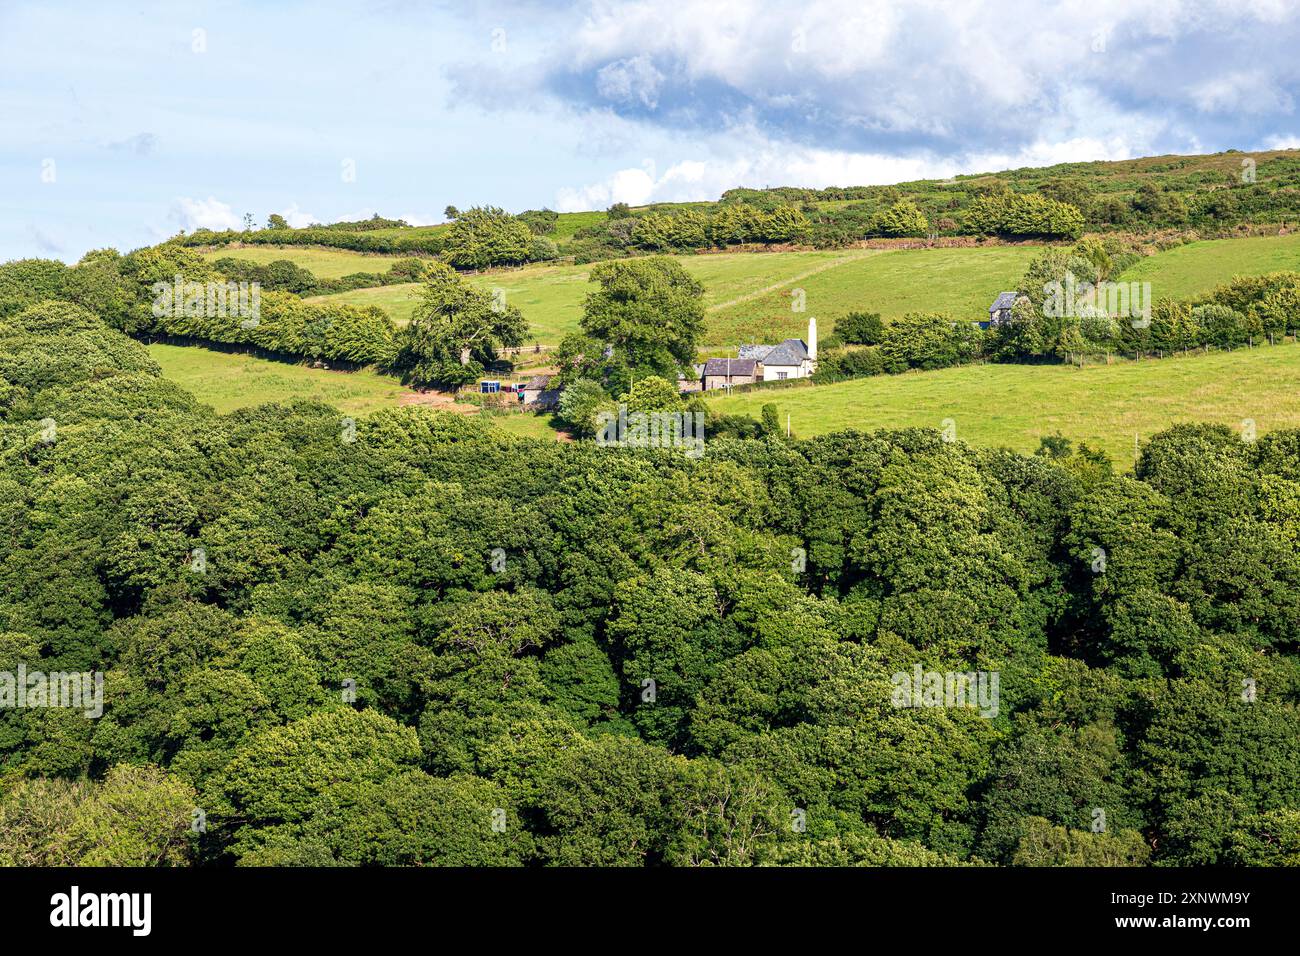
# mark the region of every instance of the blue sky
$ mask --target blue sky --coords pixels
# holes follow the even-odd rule
[[[296,2],[40,3],[0,0],[0,260],[36,254],[74,261],[86,250],[111,245],[125,251],[201,225],[218,228],[279,211],[296,224],[381,214],[423,223],[440,221],[445,206],[493,203],[513,210],[603,208],[611,202],[713,198],[729,186],[867,184],[1031,165],[1165,153],[1300,146],[1300,11],[1292,0],[1076,0],[1036,3],[1006,0],[826,0],[801,4],[763,0],[453,4],[375,0]]]

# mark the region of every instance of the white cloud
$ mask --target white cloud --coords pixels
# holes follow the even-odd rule
[[[1204,112],[1211,113],[1231,112],[1252,113],[1291,112],[1295,105],[1290,95],[1280,88],[1261,70],[1233,72],[1216,77],[1194,87],[1191,92],[1197,107]]]
[[[1227,146],[1258,138],[1260,124],[1291,113],[1300,73],[1293,51],[1300,34],[1300,4],[1279,0],[1048,0],[1028,11],[1022,0],[817,0],[793,5],[784,0],[597,0],[554,9],[556,41],[540,59],[503,67],[490,86],[495,89],[526,91],[579,110],[606,110],[668,130],[713,133],[737,122],[755,125],[771,137],[834,150],[897,155],[1019,152],[1038,145],[1089,141],[1151,143],[1156,151],[1185,149],[1200,136]]]
[[[596,90],[601,97],[620,103],[638,101],[647,108],[653,109],[657,106],[658,90],[664,79],[663,75],[645,55],[618,60],[603,67],[596,73]]]
[[[172,208],[172,218],[180,223],[181,227],[189,232],[198,229],[222,230],[242,228],[242,219],[234,213],[231,206],[210,196],[206,200],[183,197],[177,198]]]
[[[320,222],[320,219],[312,214],[303,211],[296,202],[280,212],[291,228],[302,228],[316,222]]]
[[[558,189],[558,208],[569,211],[610,205],[709,199],[732,187],[863,185],[1025,167],[1231,147],[1250,148],[1293,113],[1300,68],[1291,51],[1300,35],[1300,4],[1271,0],[1047,0],[1029,16],[1020,0],[812,0],[796,6],[777,0],[599,0],[576,6],[545,57],[528,65],[546,99],[583,119],[585,143],[633,143],[636,152],[655,150],[662,174],[647,162],[637,168],[623,157],[610,173]]]
[[[423,214],[413,214],[409,213],[396,217],[414,226],[427,226],[439,224],[444,221],[443,217]]]
[[[618,171],[600,182],[579,187],[561,188],[557,193],[557,211],[566,212],[605,208],[614,203],[623,202],[633,206],[646,204],[656,198],[655,194],[662,181],[655,179],[653,162],[646,162],[642,169],[631,168]]]

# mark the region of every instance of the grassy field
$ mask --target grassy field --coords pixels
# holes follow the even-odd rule
[[[364,415],[380,409],[397,407],[410,391],[393,378],[367,370],[352,372],[287,364],[248,355],[226,353],[202,348],[153,344],[148,349],[166,377],[174,381],[221,414],[270,402],[284,402],[302,399],[330,404],[347,414]],[[485,417],[490,426],[512,436],[555,440],[556,432],[545,415],[505,414]]]
[[[1208,291],[1238,275],[1259,274],[1283,270],[1300,270],[1300,235],[1289,235],[1200,241],[1165,251],[1139,261],[1121,276],[1122,281],[1151,282],[1151,294],[1155,298],[1187,299]]]
[[[944,419],[954,420],[958,439],[984,446],[1005,446],[1021,452],[1033,452],[1042,436],[1058,432],[1106,450],[1120,467],[1132,466],[1135,433],[1144,438],[1176,422],[1213,421],[1239,429],[1246,418],[1254,421],[1260,434],[1279,427],[1300,427],[1300,345],[1288,344],[1251,350],[1085,367],[1055,366],[982,365],[895,376],[882,376],[829,385],[755,391],[711,400],[719,411],[760,417],[762,404],[774,403],[783,424],[788,413],[794,434],[808,436],[851,428],[940,427]]]
[[[803,252],[776,254],[725,254],[682,257],[682,264],[705,285],[708,313],[708,341],[712,344],[732,341],[731,310],[742,310],[749,297],[781,294],[773,289],[774,285],[785,289],[785,312],[778,321],[769,323],[773,335],[797,324],[806,327],[806,317],[792,324],[789,318],[789,287],[815,271],[858,261],[881,253],[862,250],[851,252]],[[467,281],[484,290],[504,289],[506,303],[519,307],[530,323],[531,337],[550,345],[565,335],[578,329],[585,297],[593,289],[588,279],[591,266],[537,265],[465,276]],[[322,301],[383,306],[400,324],[409,320],[415,305],[413,295],[419,284],[403,284],[318,297]]]
[[[1015,285],[1038,246],[1007,246],[982,248],[884,251],[866,250],[717,254],[681,257],[682,264],[706,287],[706,346],[727,348],[749,341],[776,341],[805,334],[808,316],[818,316],[822,335],[830,332],[836,318],[853,309],[876,310],[891,318],[919,308],[979,318],[997,293]],[[583,301],[591,288],[588,279],[590,266],[531,266],[467,276],[468,281],[486,290],[504,288],[506,301],[519,307],[529,322],[533,338],[550,345],[579,327]],[[399,322],[408,321],[414,308],[415,283],[340,293],[322,300],[383,307]],[[806,312],[792,312],[796,289],[804,291]]]
[[[823,335],[833,329],[834,320],[853,310],[880,312],[888,321],[913,311],[937,311],[973,321],[987,317],[987,308],[999,292],[1015,288],[1029,261],[1043,250],[1036,246],[995,246],[979,248],[860,251],[822,270],[758,296],[717,308],[710,316],[711,327],[739,342],[771,340],[774,333],[801,338],[809,315],[816,315]],[[791,312],[792,290],[800,287],[806,295],[806,314]]]
[[[1015,287],[1031,259],[1043,250],[1029,245],[916,250],[842,250],[775,253],[735,253],[683,256],[679,261],[705,285],[707,314],[704,345],[709,354],[725,354],[739,344],[804,336],[808,316],[817,316],[823,336],[833,330],[835,319],[854,309],[877,311],[890,320],[911,311],[937,311],[972,320],[983,318],[996,293]],[[1213,240],[1179,247],[1142,260],[1122,276],[1127,281],[1151,281],[1153,295],[1187,298],[1230,279],[1234,275],[1300,267],[1300,236]],[[530,323],[531,339],[552,345],[579,327],[583,302],[590,289],[589,266],[537,265],[466,276],[468,282],[486,290],[503,289],[508,302],[519,307]],[[228,252],[263,261],[286,256],[323,275],[388,267],[384,257],[329,250],[249,248]],[[383,307],[400,323],[410,320],[417,283],[348,291],[322,300]],[[796,290],[803,291],[806,312],[793,312]]]
[[[289,260],[313,273],[317,278],[332,279],[359,272],[374,273],[385,273],[400,256],[364,253],[351,251],[312,247],[290,246],[249,246],[238,248],[228,248],[202,253],[205,259],[230,258],[249,261],[262,265],[279,260]]]
[[[1121,468],[1131,465],[1135,433],[1144,438],[1178,421],[1212,421],[1238,428],[1249,418],[1261,433],[1281,427],[1300,427],[1300,345],[1290,343],[1274,347],[1089,367],[989,365],[862,379],[831,385],[784,388],[709,398],[718,411],[760,417],[762,405],[773,402],[783,423],[788,413],[794,433],[803,437],[851,428],[940,427],[946,418],[954,420],[959,440],[1031,453],[1042,436],[1057,433],[1105,449]],[[356,415],[398,405],[406,390],[395,379],[369,371],[351,372],[311,368],[205,349],[156,344],[148,347],[165,374],[221,413],[274,401],[311,398]],[[551,439],[555,433],[545,416],[517,414],[489,417],[492,426],[513,435]]]
[[[380,408],[397,406],[400,396],[408,391],[396,379],[365,370],[353,372],[313,368],[201,348],[154,344],[148,347],[151,355],[162,369],[164,376],[176,382],[220,413],[271,402],[307,399],[331,404],[346,413],[363,414]]]
[[[557,221],[555,230],[547,236],[562,246],[571,239],[577,230],[603,222],[607,217],[606,211],[583,211],[585,212],[561,213]]]
[[[326,302],[362,306],[380,306],[400,325],[404,325],[410,320],[415,304],[414,293],[421,287],[418,282],[360,289],[324,296],[308,297],[305,302]]]
[[[529,413],[506,414],[483,416],[492,426],[517,437],[534,438],[556,441],[557,432],[551,424],[549,415]]]

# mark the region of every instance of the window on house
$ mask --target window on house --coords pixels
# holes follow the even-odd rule
[[[788,373],[786,372],[782,371],[777,373],[777,380],[786,380]]]

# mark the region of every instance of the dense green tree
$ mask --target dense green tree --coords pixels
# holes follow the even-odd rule
[[[865,345],[879,345],[884,338],[884,326],[879,313],[851,311],[836,321],[835,332],[845,343]]]
[[[988,234],[1003,234],[1025,236],[1077,238],[1083,233],[1084,219],[1078,209],[1071,205],[1034,194],[1004,193],[996,196],[987,196],[974,201],[966,212],[965,228],[968,232]]]
[[[591,437],[595,435],[598,427],[599,416],[602,412],[613,413],[616,407],[605,390],[598,382],[591,379],[584,379],[575,382],[564,389],[561,395],[558,408],[558,416],[574,434],[583,437]]]
[[[495,358],[497,348],[520,346],[527,332],[526,322],[516,307],[496,303],[490,294],[464,283],[448,268],[435,266],[430,272],[420,293],[420,299],[409,323],[397,337],[398,351],[395,362],[406,380],[418,385],[436,385],[440,387],[455,387],[474,381]]]
[[[494,206],[476,207],[458,212],[446,234],[442,255],[445,262],[456,269],[482,269],[490,266],[521,263],[528,260],[530,247],[534,233],[526,222]]]
[[[913,201],[901,200],[885,210],[882,210],[873,216],[869,227],[871,232],[876,235],[891,237],[909,237],[924,236],[929,228],[929,223],[926,217]]]
[[[946,315],[934,313],[909,313],[888,326],[884,331],[880,345],[881,353],[891,370],[900,371],[907,368],[936,369],[963,363],[979,355],[982,348],[982,336],[980,330],[969,323],[958,322]]]
[[[1132,830],[1097,832],[1052,825],[1044,819],[1031,817],[1026,824],[1026,831],[1016,851],[1013,861],[1016,865],[1031,866],[1080,866],[1091,867],[1142,866],[1148,861],[1150,851],[1139,832]]]
[[[593,268],[590,277],[599,287],[586,298],[582,323],[583,334],[611,348],[615,361],[629,373],[650,373],[675,381],[678,370],[694,361],[703,325],[702,287],[677,261],[664,257],[648,258],[603,263]]]
[[[111,769],[101,783],[34,780],[20,782],[0,798],[0,862],[7,866],[149,867],[182,865],[189,861],[191,824],[195,797],[192,787],[154,767],[118,766]]]

